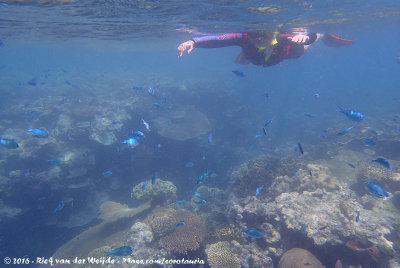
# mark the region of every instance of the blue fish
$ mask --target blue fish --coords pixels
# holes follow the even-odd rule
[[[61,200],[57,207],[54,209],[53,214],[53,215],[57,212],[61,210],[64,206],[64,202],[65,201]]]
[[[216,173],[211,173],[210,176],[210,178],[215,178],[219,175]]]
[[[104,172],[103,173],[102,175],[106,177],[107,176],[108,176],[112,175],[112,171],[108,170]]]
[[[135,138],[132,137],[132,138],[126,140],[121,143],[125,144],[129,145],[128,146],[132,148],[136,147],[139,143],[138,142]]]
[[[202,160],[206,160],[206,156],[204,151],[202,155]]]
[[[194,166],[194,163],[192,162],[187,162],[185,165],[185,167],[190,168]]]
[[[232,71],[236,76],[243,77],[245,76],[244,72],[239,70],[232,70]]]
[[[34,135],[34,137],[40,138],[44,138],[48,137],[48,132],[46,130],[42,129],[35,129],[29,128],[25,131],[28,132],[33,133]]]
[[[384,200],[386,200],[392,197],[392,194],[383,190],[380,186],[375,183],[370,181],[366,181],[365,183],[369,192],[373,195],[377,197],[381,198]]]
[[[360,213],[361,212],[357,211],[355,219],[356,222],[359,222],[359,219]]]
[[[373,159],[368,159],[379,164],[389,169],[393,169],[393,168],[391,164],[387,159],[383,158],[377,158]]]
[[[298,141],[297,146],[299,150],[301,153],[302,154],[304,154],[304,152],[301,144],[300,141]]]
[[[206,172],[205,173],[199,176],[197,180],[197,184],[200,184],[209,174],[210,173]]]
[[[194,202],[201,205],[202,205],[206,204],[206,200],[202,200],[204,199],[196,201]]]
[[[148,122],[146,122],[142,117],[142,123],[144,124],[147,131],[150,131],[150,126]]]
[[[33,77],[32,79],[27,82],[28,84],[32,86],[36,86],[37,84],[37,77]]]
[[[185,222],[183,221],[178,222],[175,226],[175,227],[184,226],[185,224]]]
[[[137,86],[133,86],[132,89],[139,90],[141,90],[143,87],[139,85],[135,85]]]
[[[149,87],[148,90],[147,90],[150,95],[155,96],[155,90],[151,87]]]
[[[271,119],[269,119],[265,122],[264,127],[266,127],[270,124],[272,123],[273,119],[272,117]]]
[[[178,200],[177,199],[176,204],[182,205],[186,202],[183,200]]]
[[[312,118],[316,116],[310,113],[305,113],[304,115],[307,117],[311,117]]]
[[[210,131],[208,138],[208,143],[211,143],[213,139],[213,136],[211,132]]]
[[[142,188],[141,186],[142,190],[144,190],[148,184],[148,181],[145,181],[142,186]]]
[[[134,131],[132,131],[127,135],[131,135],[135,137],[141,138],[145,138],[145,137],[144,133],[138,130]]]
[[[378,135],[378,133],[374,130],[370,128],[367,128],[367,131],[375,135]]]
[[[356,168],[353,164],[349,162],[345,162],[348,166],[352,168]]]
[[[158,108],[161,108],[161,106],[158,102],[154,102],[153,105]]]
[[[317,137],[322,139],[327,137],[327,130],[324,130],[318,134]]]
[[[375,146],[376,143],[371,139],[367,138],[363,138],[363,142],[368,146]]]
[[[127,256],[133,253],[133,248],[129,246],[122,246],[115,249],[110,252],[104,252],[109,255],[120,256]]]
[[[256,189],[256,196],[259,195],[260,191],[264,188],[264,185],[261,186]]]
[[[154,185],[158,176],[158,172],[154,172],[154,173],[151,180],[152,184],[153,185]]]
[[[57,165],[62,163],[62,161],[58,159],[48,159],[50,160],[45,160],[48,162],[52,164],[53,164]]]
[[[194,192],[194,196],[196,197],[200,197],[202,195],[200,193],[196,192]]]
[[[305,224],[303,224],[300,229],[300,233],[304,235],[306,233],[307,225]]]
[[[258,230],[254,228],[249,228],[251,229],[247,229],[241,230],[245,233],[250,237],[255,239],[262,238],[263,236],[263,234]]]
[[[267,135],[266,127],[264,127],[262,128],[264,135]]]
[[[259,134],[258,134],[254,136],[254,139],[257,139],[263,136]]]
[[[359,122],[363,120],[364,120],[364,115],[359,112],[352,110],[346,110],[338,106],[340,112],[344,114],[349,118],[354,121],[358,121]]]
[[[267,93],[265,93],[266,100],[269,101],[270,99],[270,95],[267,91]]]
[[[345,129],[341,130],[336,134],[340,135],[343,135],[350,131],[350,130],[354,128],[354,126],[352,126]]]
[[[18,143],[15,141],[11,139],[0,139],[0,145],[1,145],[9,149],[15,149],[19,147]]]

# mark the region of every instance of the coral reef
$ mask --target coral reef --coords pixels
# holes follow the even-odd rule
[[[98,214],[98,209],[104,202],[108,201],[109,198],[107,194],[103,192],[94,192],[93,194],[85,196],[84,201],[82,200],[80,204],[83,204],[77,210],[76,201],[74,206],[72,206],[72,203],[63,207],[63,213],[56,213],[46,220],[46,224],[51,225],[55,225],[59,227],[71,228],[85,225],[97,218]]]
[[[225,216],[226,204],[227,196],[225,192],[218,188],[208,187],[204,185],[198,187],[195,191],[200,194],[200,197],[196,196],[192,196],[190,203],[193,211],[200,214],[202,218],[206,220],[208,225],[214,227],[219,226],[219,222],[223,221],[226,217]],[[199,204],[199,200],[206,200],[207,204]]]
[[[217,230],[212,234],[212,238],[216,240],[217,241],[230,241],[235,240],[239,241],[242,239],[243,241],[243,235],[240,229],[236,227],[227,226],[223,226],[225,227],[220,228]]]
[[[360,161],[356,168],[356,177],[358,181],[363,183],[364,182],[372,179],[377,182],[382,182],[392,179],[393,175],[393,171],[375,162],[367,160],[363,160],[365,161]]]
[[[22,213],[22,210],[19,208],[11,207],[7,205],[4,204],[2,200],[0,200],[0,222],[4,221],[8,219],[11,219],[16,217]]]
[[[320,268],[324,268],[324,267],[320,261],[310,252],[304,249],[298,248],[294,248],[285,252],[282,256],[279,262],[279,268],[296,268],[307,267]]]
[[[241,244],[234,240],[230,244],[230,249],[232,252],[240,262],[240,267],[245,268],[258,267],[273,268],[273,262],[270,256],[272,255],[281,254],[280,250],[277,251],[273,248],[268,248],[264,250],[257,246],[253,243],[247,244]]]
[[[206,230],[207,230],[205,222],[197,215],[189,211],[180,209],[176,210],[177,209],[161,209],[157,210],[147,217],[145,221],[152,229],[156,237],[159,237],[159,242],[162,247],[170,251],[185,254],[190,251],[194,251],[198,249],[206,234]],[[179,222],[184,222],[184,225],[180,226],[175,226]]]
[[[160,179],[156,179],[155,183],[153,185],[151,182],[147,184],[147,186],[143,189],[144,182],[142,182],[133,187],[131,195],[132,198],[145,201],[151,199],[159,201],[172,200],[176,199],[176,191],[177,191],[176,187],[172,182],[168,181],[164,181]]]
[[[209,245],[208,244],[206,248],[207,260],[208,262],[211,267],[226,268],[241,268],[240,263],[237,257],[231,252],[229,243],[227,242],[217,242],[217,243]]]
[[[261,157],[256,159],[248,161],[231,171],[230,180],[228,191],[234,193],[237,197],[242,197],[254,194],[256,188],[262,185],[269,186],[275,178],[277,176],[288,175],[292,175],[296,170],[304,165],[292,159],[283,159],[271,157]]]
[[[183,141],[197,137],[205,134],[209,132],[211,128],[210,123],[207,117],[202,113],[196,109],[192,106],[174,107],[174,109],[163,113],[158,117],[153,120],[154,125],[159,135],[171,139],[176,140]]]
[[[133,247],[134,251],[132,259],[139,260],[161,259],[165,258],[170,257],[166,251],[161,249],[150,247],[153,240],[153,234],[149,226],[142,222],[138,221],[126,232],[121,236],[117,236],[117,238],[111,241],[105,246],[100,247],[93,250],[88,254],[88,258],[92,257],[99,259],[103,257],[107,257],[110,256],[104,253],[110,251],[113,249],[122,245]],[[111,256],[117,263],[111,264],[102,265],[102,267],[112,268],[117,267],[121,268],[138,267],[152,267],[152,265],[148,265],[135,263],[129,263],[124,260],[125,256]],[[95,265],[85,265],[85,267],[98,267],[99,263]]]
[[[119,203],[111,201],[110,201],[103,203],[100,208],[99,216],[98,217],[106,221],[115,220],[120,218],[129,217],[130,217],[137,214],[138,212],[138,208],[130,208],[126,205],[123,205]],[[140,206],[139,210],[143,210],[148,208],[150,207],[150,203],[145,203]]]
[[[157,210],[151,214],[146,217],[145,221],[152,229],[154,233],[157,237],[162,237],[167,234],[173,231],[177,222],[177,221],[172,214],[176,211],[173,209],[169,209],[165,210]]]
[[[330,174],[328,169],[318,165],[307,165],[307,171],[300,169],[293,177],[285,176],[276,177],[264,195],[252,196],[236,200],[232,198],[228,205],[228,217],[240,227],[245,229],[249,225],[257,224],[259,230],[263,233],[268,244],[275,243],[283,244],[290,237],[285,237],[283,230],[291,232],[296,232],[302,237],[311,239],[314,246],[346,247],[345,242],[357,239],[364,239],[369,243],[367,248],[363,251],[366,257],[376,260],[378,254],[380,262],[387,262],[394,254],[394,246],[390,235],[399,219],[399,214],[395,212],[392,204],[375,198],[367,193],[360,198],[344,183],[340,183]]]
[[[123,217],[105,221],[97,225],[91,227],[78,235],[63,245],[53,254],[53,258],[73,259],[78,256],[84,259],[86,256],[97,257],[103,257],[107,255],[104,252],[123,245],[131,246],[135,248],[135,251],[140,249],[135,247],[141,247],[141,249],[145,251],[149,249],[146,245],[152,242],[153,236],[149,227],[143,223],[134,223],[139,213],[146,211],[149,207],[148,202],[136,208],[132,208],[135,212],[130,213],[129,217]],[[157,257],[158,251],[151,251],[147,254],[153,254]],[[133,267],[130,263],[129,265],[119,267]],[[54,267],[62,267],[65,265],[54,265]],[[110,268],[117,266],[109,266]]]

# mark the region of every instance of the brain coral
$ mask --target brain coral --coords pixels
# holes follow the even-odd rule
[[[240,263],[236,256],[233,254],[229,248],[229,243],[225,241],[221,242],[218,242],[214,244],[209,245],[206,249],[207,259],[208,262],[211,267],[222,268],[241,268]]]
[[[391,179],[393,175],[392,170],[385,167],[375,162],[369,160],[365,160],[360,162],[356,169],[356,176],[359,181],[364,182],[367,180],[371,180],[372,179],[375,181],[384,181],[388,179]]]
[[[157,211],[146,218],[146,222],[151,226],[154,234],[160,238],[159,242],[162,247],[168,250],[183,254],[185,254],[189,251],[194,251],[198,249],[206,234],[206,224],[198,215],[186,210],[167,209],[162,211]],[[176,226],[177,223],[183,221],[185,225]]]
[[[324,267],[320,261],[310,252],[304,249],[298,248],[294,248],[285,252],[280,259],[278,267],[281,268],[298,268],[305,267],[304,264],[307,263],[309,264],[306,266],[317,268],[324,268]]]

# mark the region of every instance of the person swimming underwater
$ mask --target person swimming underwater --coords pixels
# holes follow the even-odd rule
[[[286,59],[297,58],[304,54],[310,45],[321,39],[326,45],[335,47],[345,45],[354,44],[353,40],[344,39],[329,33],[324,34],[316,33],[309,33],[305,31],[294,31],[290,33],[282,33],[262,31],[252,31],[254,32],[236,33],[206,34],[200,34],[204,36],[194,37],[178,46],[178,57],[182,57],[185,51],[189,54],[196,48],[214,48],[232,46],[239,46],[243,49],[236,59],[236,63],[245,64],[252,63],[256,65],[260,65],[265,67],[275,65]]]

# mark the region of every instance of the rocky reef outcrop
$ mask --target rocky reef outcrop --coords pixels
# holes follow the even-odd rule
[[[264,182],[260,181],[255,185],[268,184],[266,190],[258,195],[253,194],[242,198],[236,198],[232,195],[228,204],[227,213],[230,221],[241,228],[251,228],[255,227],[265,235],[261,240],[267,242],[258,242],[258,247],[267,248],[273,246],[281,250],[271,252],[270,257],[279,257],[284,245],[293,245],[293,235],[297,242],[297,246],[306,245],[313,248],[329,248],[333,251],[346,250],[357,254],[356,258],[347,262],[357,264],[367,261],[374,263],[389,263],[395,254],[394,244],[397,240],[392,234],[400,219],[398,213],[391,202],[386,202],[371,195],[366,190],[359,196],[344,182],[340,181],[332,175],[326,167],[318,164],[310,164],[295,172],[292,176],[278,176],[272,179],[267,177]]]

